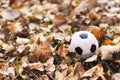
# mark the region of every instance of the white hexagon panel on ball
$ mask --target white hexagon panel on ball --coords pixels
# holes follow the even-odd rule
[[[96,38],[91,32],[87,31],[78,31],[80,32],[76,32],[76,33],[72,35],[69,47],[69,52],[74,52],[78,53],[81,57],[81,58],[85,59],[93,55],[96,50],[99,46],[98,40]]]

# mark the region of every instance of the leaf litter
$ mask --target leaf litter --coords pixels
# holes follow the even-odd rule
[[[120,30],[119,26],[120,16],[119,12],[120,12],[120,0],[1,0],[0,3],[0,60],[0,80],[119,80],[120,78]],[[83,61],[77,53],[69,52],[68,48],[70,41],[71,35],[78,31],[83,30],[91,31],[99,41],[100,46],[93,56]]]

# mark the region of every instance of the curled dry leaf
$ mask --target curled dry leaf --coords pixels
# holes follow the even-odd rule
[[[52,56],[42,65],[47,66],[49,64],[53,64],[54,58]]]
[[[62,40],[68,37],[67,36],[67,35],[59,32],[51,35],[56,39],[61,40]]]
[[[118,23],[119,21],[118,17],[117,16],[113,16],[112,19],[114,23]]]
[[[9,23],[4,24],[5,32],[5,41],[7,42],[13,40],[15,37],[15,27],[11,24],[15,24],[11,22],[7,22]],[[6,27],[6,25],[7,25],[7,26]]]
[[[15,47],[11,44],[4,44],[6,43],[2,44],[2,47],[4,51],[5,49],[5,53],[11,52],[11,51],[15,50]]]
[[[74,75],[77,76],[78,79],[80,79],[80,78],[84,73],[85,71],[81,63],[78,62],[75,64]]]
[[[18,52],[21,53],[22,53],[25,47],[25,45],[20,45],[17,49]]]
[[[0,58],[4,57],[4,54],[2,53],[0,53]]]
[[[89,78],[89,80],[96,80],[100,77],[103,79],[101,80],[106,80],[104,76],[102,76],[106,73],[103,72],[103,68],[101,64],[99,64],[95,66],[84,73],[83,74],[81,77],[82,80],[85,79]]]
[[[88,14],[89,18],[93,19],[97,19],[97,15],[94,13],[90,13]]]
[[[86,59],[85,62],[90,62],[97,61],[97,55],[93,55],[92,57]]]
[[[57,70],[56,72],[55,70],[55,80],[64,80],[64,76],[61,72]]]
[[[21,46],[18,46],[17,50],[19,53],[26,52],[32,47],[24,45],[23,45],[19,45]]]
[[[22,32],[23,28],[23,26],[21,22],[14,22],[14,24],[10,26],[14,26],[15,31],[16,33],[21,32]]]
[[[39,78],[39,80],[49,80],[49,77],[46,75],[41,75]]]
[[[40,62],[45,62],[51,57],[52,53],[50,45],[46,43],[42,43],[37,47],[37,51],[36,49],[35,54],[38,60],[42,61]]]
[[[116,44],[120,42],[120,37],[117,37],[113,39],[113,42]]]
[[[83,0],[85,1],[81,1],[78,7],[75,8],[75,12],[78,13],[81,11],[83,11],[88,10],[88,11],[94,8],[97,4],[97,0]]]
[[[3,19],[8,20],[14,20],[20,16],[20,12],[16,10],[9,8],[8,9],[4,9],[2,12],[2,15]]]
[[[65,22],[65,17],[63,13],[57,13],[54,19],[53,18],[53,23],[56,25],[63,24],[61,23]]]
[[[94,34],[97,39],[98,39],[102,38],[105,32],[104,30],[97,27],[93,27],[95,28],[91,29],[91,32]]]
[[[66,63],[62,63],[59,65],[61,69],[64,69],[68,67]]]
[[[54,72],[55,70],[55,65],[53,64],[47,64],[45,68],[46,71]]]
[[[44,71],[44,66],[40,63],[30,63],[28,64],[30,68],[31,69],[36,69],[42,71]]]
[[[113,75],[111,79],[114,80],[119,80],[120,78],[120,73],[117,73],[113,74]]]
[[[16,4],[13,4],[10,6],[14,9],[19,9],[20,6]]]
[[[105,45],[114,45],[115,43],[110,39],[105,39],[103,43]]]
[[[65,57],[68,52],[68,49],[61,43],[60,42],[56,48],[56,53],[62,57]]]
[[[11,73],[11,74],[15,76],[15,68],[13,67],[9,67],[7,63],[6,64],[4,63],[5,64],[1,63],[0,66],[0,73],[4,75],[7,75]]]
[[[111,55],[118,54],[119,54],[120,50],[120,45],[118,44],[114,45],[105,45],[101,46],[97,51],[96,49],[96,54],[101,56],[101,59],[104,60],[113,60],[113,56]]]
[[[110,28],[112,29],[107,29],[106,34],[105,33],[106,37],[112,38],[113,37],[115,32],[116,32],[114,28]]]
[[[0,32],[0,39],[4,39],[5,38],[5,34],[1,31]]]
[[[26,38],[22,38],[18,37],[17,36],[16,43],[21,44],[26,44],[30,42],[30,39]]]

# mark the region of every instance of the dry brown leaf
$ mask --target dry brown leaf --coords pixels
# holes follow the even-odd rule
[[[75,65],[74,71],[74,75],[77,76],[78,79],[80,79],[81,75],[83,75],[85,71],[84,68],[81,63],[77,62]]]
[[[55,80],[64,80],[64,76],[61,72],[57,70],[56,72],[55,70]]]
[[[16,4],[13,4],[12,3],[11,8],[15,9],[19,9],[21,7]]]
[[[0,66],[0,73],[4,75],[7,75],[11,73],[11,74],[15,76],[15,68],[11,66],[10,68],[7,63],[1,63]]]
[[[65,22],[65,17],[63,13],[57,13],[54,19],[53,18],[53,23],[56,25],[63,24],[61,23]]]
[[[120,41],[120,37],[118,37],[116,36],[113,40],[114,45],[115,44],[118,44]]]
[[[97,19],[97,15],[94,13],[89,13],[88,16],[92,19]]]
[[[10,8],[6,9],[5,8],[2,12],[2,15],[3,19],[8,20],[14,20],[20,16],[22,14],[18,11]]]
[[[83,74],[81,77],[81,79],[87,79],[88,76],[90,80],[96,80],[100,77],[103,79],[101,80],[106,80],[104,76],[102,76],[106,73],[103,72],[103,68],[101,64],[99,64],[95,66],[84,73]]]
[[[62,40],[63,40],[68,37],[67,36],[67,35],[59,32],[57,33],[51,35],[53,35],[55,39]]]
[[[15,37],[15,27],[13,26],[14,22],[9,22],[5,24],[8,25],[4,27],[6,32],[5,33],[5,41],[7,42],[13,40]]]
[[[113,16],[112,19],[114,23],[118,23],[119,21],[118,17],[117,16]]]
[[[111,45],[116,44],[110,39],[105,39],[103,43],[103,45]]]
[[[53,64],[47,64],[45,68],[46,71],[54,72],[55,70],[55,65]]]
[[[68,49],[61,43],[59,43],[56,48],[56,53],[62,57],[65,57],[68,52]]]
[[[37,47],[37,51],[36,49],[35,54],[38,60],[42,61],[40,62],[45,62],[51,57],[52,53],[50,45],[46,43],[42,43]]]
[[[16,42],[17,44],[21,44],[22,46],[22,44],[26,44],[30,42],[30,39],[26,38],[23,38],[17,37]]]
[[[119,36],[120,35],[116,34],[112,37],[115,39],[119,38]]]
[[[118,44],[114,45],[104,45],[99,48],[98,47],[98,51],[97,49],[95,53],[98,55],[100,55],[102,60],[113,60],[113,56],[111,56],[120,52],[120,45]]]
[[[44,66],[40,63],[30,63],[28,64],[30,68],[31,69],[36,69],[42,71],[44,71]]]
[[[120,63],[120,60],[119,60],[114,61]]]
[[[98,40],[99,38],[100,40],[101,36],[102,38],[105,32],[104,30],[97,27],[93,28],[91,31],[95,36]]]
[[[2,44],[2,49],[5,50],[5,53],[11,52],[15,50],[15,47],[11,44],[4,44],[6,43]]]
[[[117,73],[113,74],[111,79],[114,80],[120,80],[120,73]]]
[[[86,59],[85,62],[90,62],[97,61],[97,55],[93,55],[92,57]]]
[[[39,80],[49,80],[49,77],[46,75],[41,75],[39,78]]]

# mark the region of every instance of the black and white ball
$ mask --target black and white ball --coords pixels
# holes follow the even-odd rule
[[[78,31],[80,32],[76,32],[72,37],[70,42],[69,51],[72,52],[77,52],[80,56],[81,54],[81,58],[85,59],[93,55],[96,50],[99,46],[98,40],[96,38],[91,32],[85,31]]]

